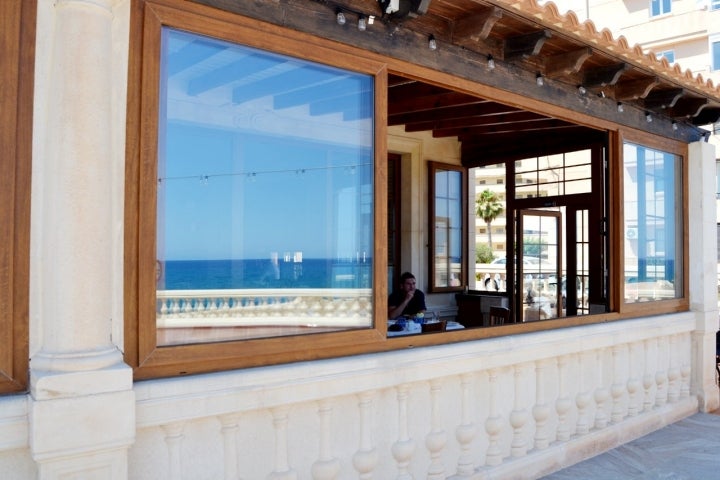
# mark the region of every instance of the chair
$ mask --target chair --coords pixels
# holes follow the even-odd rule
[[[510,322],[510,311],[508,307],[491,306],[489,312],[489,326],[495,326],[502,325]]]

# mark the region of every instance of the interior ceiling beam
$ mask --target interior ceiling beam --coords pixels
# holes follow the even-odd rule
[[[643,103],[646,108],[653,109],[665,109],[674,107],[677,102],[685,93],[685,89],[679,88],[663,90],[654,90],[646,97]]]
[[[462,18],[455,22],[452,29],[452,39],[454,43],[465,46],[483,41],[487,39],[496,23],[503,17],[503,11],[496,7],[492,7],[483,12]]]
[[[419,112],[408,112],[390,115],[388,118],[388,125],[407,125],[416,123],[431,122],[487,115],[494,115],[521,111],[519,109],[509,106],[484,100],[478,99],[476,103],[468,105],[454,106]]]
[[[528,132],[548,131],[549,130],[556,131],[561,129],[574,128],[577,126],[560,120],[547,118],[545,119],[523,122],[516,122],[512,124],[502,124],[476,127],[440,130],[433,130],[433,137],[439,138],[444,137],[457,136],[462,140],[470,137],[491,134],[508,133],[515,132],[517,135],[514,142],[518,142],[521,137],[525,141],[523,136]]]
[[[585,47],[576,50],[555,55],[547,58],[544,69],[545,75],[552,78],[560,76],[577,74],[587,59],[591,57],[593,52],[591,48]]]
[[[548,39],[552,37],[552,31],[545,29],[526,34],[510,37],[505,40],[504,53],[504,60],[510,60],[520,58],[526,58],[539,55],[543,45]]]
[[[405,114],[413,112],[431,111],[435,109],[440,108],[464,105],[471,105],[483,102],[480,99],[458,92],[447,91],[442,93],[432,95],[428,95],[417,98],[407,98],[397,101],[389,101],[388,110],[388,115],[392,115]]]
[[[501,162],[573,151],[588,148],[593,144],[605,140],[604,132],[580,126],[574,126],[563,130],[563,135],[549,135],[545,132],[529,132],[522,137],[524,141],[518,141],[517,133],[495,134],[481,136],[461,142],[461,162],[463,166],[473,167],[496,164]]]
[[[532,112],[518,111],[508,113],[495,115],[488,115],[441,120],[406,124],[404,129],[408,132],[412,132],[432,130],[436,132],[445,130],[463,128],[496,125],[504,125],[533,120],[542,120],[548,118]]]

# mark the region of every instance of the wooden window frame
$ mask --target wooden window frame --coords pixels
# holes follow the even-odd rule
[[[131,21],[127,116],[125,231],[125,359],[134,369],[136,379],[197,373],[396,350],[605,322],[688,309],[687,290],[687,236],[684,247],[685,298],[638,306],[621,304],[622,252],[611,257],[610,313],[600,314],[486,328],[458,330],[435,334],[387,337],[386,324],[387,296],[387,189],[387,72],[391,71],[481,97],[502,99],[531,110],[539,108],[537,102],[529,101],[519,93],[509,92],[443,72],[324,38],[321,33],[313,35],[196,3],[178,0],[135,0],[131,12]],[[322,63],[331,58],[336,66],[375,75],[374,259],[373,282],[374,328],[348,332],[328,333],[269,339],[161,347],[157,346],[154,308],[155,286],[155,207],[157,128],[159,29],[161,23]],[[570,112],[548,103],[539,109],[544,113],[583,125],[601,128],[608,133],[609,165],[609,211],[616,212],[622,208],[622,137],[617,124]],[[652,139],[649,147],[683,151],[686,159],[687,146],[680,142],[662,139],[640,132],[629,132],[638,143],[646,136]],[[618,230],[624,219],[612,218],[610,228],[610,250],[623,243]],[[687,170],[683,177],[685,212],[687,208]],[[149,202],[153,220],[142,214]],[[514,234],[511,223],[506,234],[511,238]]]
[[[616,144],[618,150],[614,164],[610,171],[613,178],[613,199],[617,199],[617,204],[611,206],[610,211],[619,212],[612,222],[611,227],[611,251],[618,252],[612,260],[613,270],[611,285],[611,296],[614,300],[610,306],[620,314],[624,316],[642,316],[684,311],[689,310],[689,269],[688,244],[689,240],[688,227],[689,223],[688,206],[688,149],[687,145],[647,133],[629,129],[623,129],[618,134],[618,140]],[[682,253],[683,265],[681,271],[683,286],[683,293],[681,297],[672,299],[630,303],[624,302],[624,227],[624,185],[623,176],[624,168],[623,147],[625,143],[631,143],[673,154],[680,157],[681,173],[680,183],[682,187],[682,210],[683,214],[682,223],[676,227],[682,229]]]
[[[428,266],[429,270],[428,291],[432,293],[451,292],[462,292],[467,284],[468,268],[468,214],[468,177],[467,168],[460,166],[438,162],[428,161],[428,239]],[[462,222],[461,235],[461,274],[458,286],[435,286],[435,275],[436,215],[435,200],[436,192],[435,173],[440,170],[458,172],[461,176],[461,206],[460,217]]]
[[[37,4],[35,0],[18,2],[0,2],[0,31],[2,50],[0,54],[0,83],[4,86],[0,98],[0,145],[3,155],[0,159],[0,172],[5,186],[0,190],[0,223],[3,227],[0,237],[0,340],[0,393],[21,392],[27,390],[28,382],[29,320],[29,253],[31,168],[32,154],[32,113],[34,78],[35,37]]]
[[[351,349],[366,349],[377,343],[386,343],[386,275],[387,251],[375,241],[373,256],[373,282],[374,328],[272,338],[159,347],[157,342],[155,285],[158,117],[160,66],[160,35],[164,26],[324,64],[332,58],[332,66],[374,76],[376,93],[374,101],[375,117],[374,217],[373,224],[376,238],[386,238],[386,177],[385,140],[387,76],[385,63],[359,57],[347,48],[327,40],[191,3],[159,0],[138,3],[132,12],[127,134],[125,233],[125,359],[135,370],[136,379],[178,375],[331,357],[351,353]]]

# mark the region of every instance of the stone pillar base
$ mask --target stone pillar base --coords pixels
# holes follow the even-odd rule
[[[39,389],[31,393],[29,404],[30,423],[29,436],[32,455],[38,466],[38,479],[43,480],[72,478],[122,480],[127,480],[127,452],[135,438],[135,396],[132,387],[132,369],[123,365],[100,371],[32,374],[41,377],[33,385]],[[113,386],[117,390],[108,392],[108,386]]]

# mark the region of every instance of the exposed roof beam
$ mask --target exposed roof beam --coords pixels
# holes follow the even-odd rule
[[[465,45],[486,40],[495,24],[502,18],[503,11],[496,7],[492,7],[486,11],[460,19],[454,25],[452,32],[452,37],[454,42],[460,45]]]
[[[630,65],[626,63],[621,63],[604,67],[600,67],[589,70],[586,72],[582,83],[586,88],[591,88],[611,86],[616,84],[624,72],[630,69]]]
[[[525,58],[538,55],[540,52],[545,41],[552,37],[551,30],[541,30],[531,33],[510,37],[505,40],[504,57],[507,60],[519,57]]]
[[[659,84],[659,81],[657,77],[649,77],[649,78],[619,83],[615,87],[614,94],[614,98],[619,101],[624,101],[635,100],[647,97],[653,88]]]
[[[570,52],[558,54],[548,58],[545,63],[545,67],[544,71],[546,76],[550,77],[575,74],[579,72],[584,62],[592,56],[592,48],[586,47]]]
[[[667,109],[666,114],[674,118],[682,119],[687,118],[692,118],[698,116],[703,109],[708,105],[708,98],[686,97],[682,97],[673,108]]]
[[[655,90],[647,96],[644,102],[644,107],[651,109],[662,109],[674,107],[678,100],[685,94],[685,90],[681,88],[674,88],[676,89],[662,90]]]

